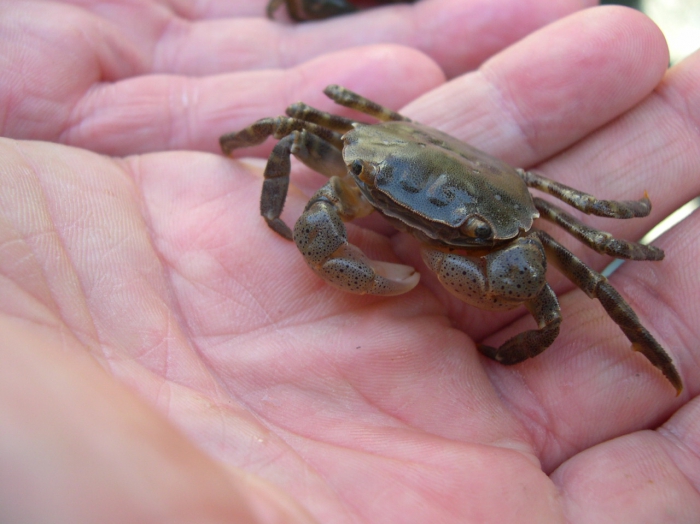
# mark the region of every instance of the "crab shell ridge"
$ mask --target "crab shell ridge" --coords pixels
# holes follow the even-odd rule
[[[539,216],[527,187],[513,167],[446,134],[413,122],[387,122],[373,125],[358,124],[343,136],[343,158],[351,173],[354,165],[364,165],[364,176],[354,173],[356,182],[367,199],[383,214],[397,219],[440,243],[456,246],[488,246],[512,239],[529,230],[534,220]],[[491,226],[492,234],[489,239],[479,240],[462,235],[458,229],[471,217],[476,217]]]

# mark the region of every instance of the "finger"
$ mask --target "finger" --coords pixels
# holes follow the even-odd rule
[[[208,19],[226,17],[243,17],[264,16],[265,10],[268,0],[248,0],[244,1],[236,0],[232,1],[228,0],[146,0],[137,3],[123,2],[116,3],[121,8],[106,12],[103,3],[98,0],[61,0],[61,4],[70,4],[88,11],[108,17],[113,20],[123,22],[144,22],[134,19],[134,15],[143,13],[145,9],[151,12],[160,12],[160,16],[175,16],[194,21],[202,19]]]
[[[85,11],[69,6],[46,2],[0,2],[0,33],[2,40],[3,80],[0,84],[0,127],[3,136],[60,141],[60,135],[70,123],[73,108],[97,81],[107,82],[141,73],[147,68],[147,59],[133,42],[124,38],[115,26]]]
[[[658,522],[693,522],[700,513],[700,485],[699,436],[700,404],[696,398],[677,413],[657,431],[644,431],[618,438],[577,455],[560,466],[550,477],[562,492],[565,515],[569,522],[594,522],[613,521],[619,523]]]
[[[256,0],[252,2],[196,2],[191,5],[176,1],[170,3],[168,12],[156,3],[110,11],[106,16],[124,30],[125,36],[152,50],[153,71],[175,74],[200,75],[248,69],[289,67],[326,53],[360,45],[391,43],[406,45],[422,51],[435,59],[450,77],[475,67],[494,53],[516,41],[530,32],[578,9],[596,3],[590,0],[562,0],[555,3],[539,0],[524,5],[516,0],[426,0],[412,4],[395,4],[359,11],[354,14],[318,22],[302,24],[284,24],[264,17],[267,1]],[[139,16],[139,23],[134,25],[135,13]]]
[[[289,27],[257,18],[190,21],[180,19],[184,10],[188,16],[215,16],[199,3],[189,12],[186,3],[172,3],[170,12],[157,3],[126,4],[108,11],[100,10],[99,5],[76,1],[77,6],[56,3],[40,4],[32,2],[5,4],[1,20],[3,33],[9,36],[7,78],[0,91],[4,115],[2,129],[5,136],[71,142],[70,137],[92,113],[109,113],[102,133],[113,126],[120,133],[132,134],[143,147],[128,151],[106,147],[97,150],[117,154],[144,151],[141,138],[148,135],[149,122],[169,121],[168,112],[193,111],[191,103],[200,86],[178,77],[169,86],[164,77],[131,77],[152,73],[194,75],[215,74],[252,68],[290,67],[327,52],[373,41],[411,43],[415,26],[437,25],[448,19],[450,27],[432,30],[434,35],[415,44],[440,58],[443,68],[448,60],[464,60],[457,68],[473,67],[493,52],[527,32],[578,7],[573,0],[558,3],[556,10],[546,1],[539,9],[531,5],[521,12],[520,3],[511,0],[500,10],[487,9],[481,1],[474,4],[449,0],[446,5],[421,4],[426,13],[413,13],[417,6],[392,6],[380,16],[366,14],[371,24],[352,18],[310,26]],[[384,77],[400,88],[407,81],[397,68],[389,68]],[[348,54],[346,61],[337,63],[334,68],[355,72],[364,55],[351,60]],[[116,115],[130,115],[129,106],[136,106],[133,127],[125,131]],[[503,14],[513,12],[519,23],[510,24],[501,20]],[[465,24],[456,20],[478,21],[473,31],[465,33]],[[194,117],[184,121],[171,124],[184,131]],[[210,2],[210,6],[247,4],[243,2]],[[222,92],[210,93],[205,87],[205,94],[224,101]],[[389,15],[393,9],[409,10],[400,16]],[[453,39],[447,30],[459,32],[460,40]],[[363,73],[375,78],[379,69]],[[463,34],[471,36],[458,47],[455,42],[464,40]],[[160,109],[152,116],[151,102]],[[159,149],[165,138],[153,147]],[[453,10],[455,17],[444,16]],[[61,80],[47,83],[46,78]],[[116,143],[123,138],[112,137]]]
[[[143,76],[95,88],[79,101],[73,112],[71,121],[60,137],[66,143],[114,155],[165,149],[199,149],[220,153],[218,139],[222,134],[245,127],[259,118],[284,114],[285,107],[301,99],[324,108],[330,108],[331,103],[321,92],[328,83],[340,83],[395,106],[402,104],[440,83],[444,76],[431,60],[416,51],[394,46],[380,46],[367,48],[358,48],[328,54],[292,69],[237,73],[200,78],[164,76]],[[384,82],[386,77],[393,78],[391,83]],[[255,150],[250,150],[245,154],[255,154]]]
[[[413,47],[433,57],[450,77],[476,67],[488,57],[538,28],[593,2],[566,0],[554,3],[540,0],[524,5],[516,0],[468,0],[431,0],[411,4],[395,4],[315,23],[285,25],[260,18],[226,22],[205,22],[193,24],[185,31],[175,32],[165,40],[164,47],[177,51],[173,67],[166,70],[181,74],[202,74],[253,67],[288,67],[329,52],[356,46],[380,43],[394,43]]]
[[[309,73],[309,81],[321,76],[321,68],[325,67],[341,80],[355,75],[357,87],[378,81],[377,70],[390,75],[398,85],[399,104],[421,92],[412,90],[411,83],[432,87],[436,76],[443,76],[429,60],[411,51],[358,52],[335,56],[336,63],[331,66],[328,60],[307,69],[304,64],[292,69],[289,77],[278,75],[205,77],[199,80],[182,77],[145,75],[165,68],[157,66],[151,32],[160,34],[163,28],[151,20],[158,9],[146,2],[123,10],[123,16],[139,21],[140,33],[132,37],[124,33],[124,28],[96,14],[66,4],[25,2],[2,4],[0,20],[0,33],[6,38],[4,80],[0,85],[0,110],[3,114],[1,127],[3,136],[57,141],[92,148],[105,152],[124,155],[135,152],[172,146],[190,149],[196,146],[179,142],[190,132],[197,132],[190,136],[214,151],[218,135],[231,130],[236,121],[220,128],[210,127],[211,120],[221,123],[222,116],[230,119],[230,113],[251,107],[242,96],[252,93],[260,94],[255,82],[280,82],[278,91],[290,95],[306,81],[300,76]],[[119,141],[141,144],[135,148],[119,149]],[[325,79],[311,90],[315,94],[329,82]],[[203,124],[212,132],[205,136],[196,124]],[[205,106],[203,119],[199,118],[198,103]],[[143,142],[144,137],[154,140],[152,148]],[[249,120],[239,122],[241,126],[249,124]],[[286,89],[284,82],[294,80]],[[229,70],[223,67],[216,72]]]
[[[637,11],[625,8],[609,6],[586,10],[567,17],[536,32],[487,61],[479,70],[454,80],[420,98],[403,109],[404,113],[421,122],[438,128],[516,166],[529,167],[566,148],[637,104],[651,92],[664,75],[668,62],[668,52],[663,35],[652,21]]]

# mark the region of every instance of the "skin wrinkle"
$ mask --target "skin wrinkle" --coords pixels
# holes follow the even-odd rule
[[[488,62],[484,66],[480,67],[478,71],[491,88],[491,99],[497,102],[500,109],[499,114],[499,120],[503,116],[510,122],[509,129],[516,129],[520,144],[526,146],[529,158],[538,158],[538,149],[533,141],[537,137],[532,137],[527,134],[524,127],[519,122],[526,121],[522,112],[513,101],[513,96],[507,96],[509,91],[506,85],[503,90],[488,74]],[[509,134],[512,140],[512,133]]]
[[[160,260],[165,273],[170,275],[166,280],[172,283],[174,275],[180,275],[184,282],[192,280],[185,274],[183,274],[166,260],[161,252],[153,243],[153,239],[157,239],[158,237],[152,226],[152,217],[150,213],[150,207],[144,202],[144,218],[148,228],[151,233],[150,237],[153,250]],[[272,322],[271,318],[264,307],[260,304],[248,287],[238,280],[236,274],[229,271],[229,269],[222,265],[218,258],[215,259],[219,266],[228,276],[228,281],[232,284],[236,283],[238,286],[238,291],[233,295],[238,296],[241,290],[256,303],[260,312],[264,312],[267,318]],[[190,336],[194,335],[185,319],[187,318],[183,313],[178,297],[180,293],[176,293],[171,283],[169,286],[170,295],[174,298],[173,302],[183,325],[188,327],[188,332]],[[211,199],[199,202],[198,207],[206,207],[209,203],[225,198],[236,190],[232,186],[231,190]],[[138,173],[140,169],[140,156],[135,156],[130,159],[134,165],[134,180],[142,180],[142,178]],[[225,298],[224,293],[220,289],[205,285],[199,281],[199,285],[219,296]],[[212,221],[217,221],[223,214],[213,216]],[[244,307],[244,302],[240,300],[239,304]],[[225,213],[224,209],[220,213]]]
[[[327,476],[323,475],[319,469],[313,465],[311,460],[301,451],[304,447],[292,444],[290,439],[295,437],[304,441],[317,442],[324,446],[336,448],[355,455],[376,457],[377,454],[365,449],[348,447],[337,442],[320,441],[293,431],[289,428],[283,426],[275,425],[282,431],[275,434],[300,460],[306,467],[306,470],[312,471],[318,478],[322,480],[327,488],[336,495],[337,500],[346,508],[348,504],[340,494],[338,490]],[[384,455],[380,457],[384,463],[401,464],[405,464],[407,460],[405,457],[396,457]],[[428,461],[423,462],[411,459],[410,464],[422,467],[429,467],[432,465]],[[432,437],[444,441],[449,445],[453,442],[441,437]],[[291,435],[291,438],[286,435],[287,434]]]
[[[553,467],[545,469],[545,465],[540,458],[545,455],[544,450],[553,443],[557,444],[557,448],[562,449],[562,442],[569,445],[569,449],[575,449],[574,443],[564,439],[553,430],[558,426],[553,423],[548,410],[529,385],[524,375],[517,368],[510,368],[506,370],[512,377],[519,377],[519,383],[531,399],[527,410],[523,410],[521,405],[514,402],[509,394],[500,386],[501,382],[497,380],[490,380],[505,408],[526,430],[530,438],[527,443],[531,450],[532,455],[536,457],[545,473],[549,474],[557,467]],[[491,369],[494,365],[487,361],[486,371],[491,376]],[[485,356],[480,359],[486,360]]]
[[[195,112],[196,104],[189,101],[193,98],[194,87],[198,82],[192,82],[190,78],[186,77],[179,77],[177,82],[174,82],[170,91],[168,98],[168,104],[169,124],[168,126],[170,138],[168,139],[169,149],[177,149],[180,144],[194,143],[192,128],[192,123],[195,117]]]
[[[275,26],[273,32],[267,37],[271,40],[269,43],[269,49],[274,49],[274,59],[270,62],[268,58],[268,66],[277,69],[288,69],[297,70],[305,63],[296,64],[287,51],[294,51],[292,45],[286,45],[283,41],[291,39],[289,35],[294,35],[291,38],[298,38],[300,32],[304,31],[306,26],[293,25],[295,26]]]
[[[134,195],[138,200],[137,204],[140,211],[140,216],[149,234],[147,236],[151,253],[159,263],[159,271],[163,278],[163,283],[166,289],[169,302],[159,301],[169,309],[168,317],[168,325],[170,327],[171,315],[175,315],[179,326],[182,326],[182,335],[191,336],[189,325],[183,312],[182,307],[174,288],[173,283],[174,268],[165,259],[156,244],[158,237],[156,230],[153,226],[153,217],[150,211],[150,207],[145,200],[144,193],[134,191]],[[141,174],[142,166],[142,156],[136,155],[121,162],[122,170],[132,183],[142,183],[145,177]],[[196,350],[189,344],[185,344],[191,350]]]
[[[182,54],[187,52],[187,43],[192,37],[193,29],[193,22],[174,16],[166,19],[155,38],[153,45],[152,43],[151,59],[153,71],[167,74],[183,70],[179,63],[179,59]]]
[[[700,122],[695,122],[690,116],[692,107],[690,101],[685,97],[676,92],[677,96],[672,96],[675,90],[667,86],[663,87],[654,91],[650,96],[650,98],[658,97],[664,104],[664,107],[668,107],[671,110],[673,118],[669,118],[669,121],[686,123],[689,132],[695,132],[695,139],[688,140],[689,144],[694,145],[698,143],[697,137],[700,137]],[[680,109],[674,101],[679,98],[686,107]],[[667,91],[671,91],[670,95]],[[687,127],[683,125],[684,129]]]
[[[654,304],[654,310],[672,311],[675,309],[665,309],[661,306],[672,308],[673,304],[672,298],[663,286],[658,287],[658,292],[653,292],[654,286],[649,284],[647,279],[634,272],[625,272],[621,277],[623,282],[616,285],[623,289],[633,305],[634,309],[641,313],[644,309],[644,304]],[[674,328],[673,334],[685,342],[681,344],[667,344],[663,347],[693,347],[692,340],[697,341],[700,336],[681,315],[674,315],[673,320],[681,326],[681,330]],[[666,323],[656,315],[647,315],[649,324],[653,326],[655,332],[661,336],[666,332]],[[637,299],[640,293],[653,299],[653,303],[642,299]],[[673,352],[672,357],[677,362],[682,355]],[[691,396],[695,393],[689,390],[683,393]],[[629,280],[632,284],[627,284],[623,280]],[[678,366],[681,371],[683,366]],[[657,326],[660,321],[661,326]]]
[[[332,446],[358,453],[358,451],[336,444],[330,444],[293,432],[290,427],[281,426],[277,423],[271,424],[261,412],[246,400],[244,396],[238,396],[224,382],[223,387],[228,393],[231,398],[235,398],[255,419],[259,423],[273,435],[277,441],[283,445],[303,466],[305,479],[311,471],[314,476],[322,481],[326,489],[335,495],[335,504],[345,508],[350,513],[345,500],[329,480],[309,461],[308,457],[304,457],[299,446],[291,444],[289,435],[295,436],[299,439],[314,442],[328,446]],[[261,471],[265,465],[273,465],[278,460],[288,460],[288,456],[284,456],[281,448],[275,456],[266,458],[264,462],[259,460],[246,465],[255,464],[257,471]],[[365,455],[369,452],[359,451]]]
[[[691,455],[696,461],[700,462],[700,451],[695,449],[684,442],[683,436],[674,431],[674,425],[671,418],[671,422],[668,422],[656,430],[656,433],[666,440],[671,445],[678,449],[682,456]],[[676,467],[679,472],[683,475],[686,480],[688,485],[692,487],[699,496],[700,494],[700,486],[698,486],[696,479],[691,478],[684,470],[686,469],[674,459],[675,455],[664,450],[668,458]]]
[[[700,112],[697,113],[697,122],[694,118],[695,111],[691,98],[694,93],[691,85],[689,92],[685,93],[678,87],[679,83],[683,82],[683,77],[688,75],[688,67],[683,68],[680,64],[671,68],[668,74],[660,84],[652,91],[652,96],[659,96],[670,106],[675,109],[674,114],[680,121],[690,121],[692,129],[700,136]],[[688,61],[693,60],[695,61],[700,60],[696,54],[695,56],[688,57]],[[681,76],[681,81],[677,80],[677,76]],[[692,84],[692,81],[686,80],[686,82]]]
[[[79,342],[94,355],[101,355],[100,348],[102,344],[96,323],[89,311],[84,285],[79,277],[74,260],[70,255],[71,249],[66,249],[65,240],[58,232],[54,226],[50,232],[57,241],[57,245],[63,254],[62,258],[68,262],[68,269],[71,273],[72,281],[80,287],[80,293],[76,294],[80,297],[82,314],[80,316],[83,321],[88,320],[86,328],[91,328],[90,331],[79,329],[75,325],[69,326]],[[51,219],[51,225],[56,223],[55,217],[52,213],[46,197],[46,188],[40,175],[41,171],[30,158],[24,154],[24,149],[19,142],[12,142],[16,153],[30,170],[40,191],[43,207],[46,213]],[[38,262],[42,257],[38,257],[35,247],[27,244],[38,265],[55,309],[54,313],[64,321],[68,318],[61,312],[63,308],[54,296],[55,291],[49,283],[44,264]]]
[[[399,424],[395,428],[410,431],[416,431],[415,426],[415,422],[410,420],[407,416],[401,416],[400,414],[410,401],[408,399],[405,404],[396,405],[393,412],[383,408],[369,396],[363,393],[361,389],[357,388],[349,375],[343,372],[341,366],[335,364],[333,367],[337,374],[343,378],[352,391],[368,405],[373,407],[377,413],[388,417]],[[534,461],[537,465],[541,465],[539,459],[531,443],[516,437],[514,442],[519,442],[524,446],[525,450],[520,446],[514,446],[512,441],[508,436],[492,441],[478,443],[479,445],[500,447],[521,453],[527,458]],[[454,438],[442,434],[438,432],[437,428],[432,431],[424,426],[419,429],[433,438],[451,444],[455,442]],[[499,444],[505,438],[509,441],[503,444]],[[466,444],[475,444],[470,441]]]
[[[150,249],[149,253],[154,256],[160,262],[157,266],[158,272],[164,277],[163,282],[168,289],[168,295],[172,298],[174,294],[167,274],[169,266],[162,259],[158,251],[153,244],[153,239],[157,238],[154,233],[150,216],[147,212],[148,208],[141,197],[139,192],[131,191],[132,195],[138,197],[138,206],[141,211],[140,216],[150,234],[148,238]],[[120,165],[120,170],[125,176],[127,182],[131,187],[135,180],[142,179],[139,175],[141,160],[140,156],[130,157],[127,165]],[[143,360],[151,353],[157,353],[156,349],[160,346],[167,348],[172,347],[168,340],[176,340],[166,334],[161,336],[159,341],[152,344],[147,348],[143,348],[139,355],[129,355],[136,361]],[[157,308],[158,303],[170,311],[166,316],[168,332],[172,326],[171,312],[180,315],[180,325],[186,326],[177,300],[171,300],[169,304],[159,297],[157,304],[152,304],[151,309]],[[172,352],[166,349],[165,355],[158,360],[163,364],[159,368],[164,374],[164,378],[185,385],[181,380],[169,377],[168,364]],[[122,358],[116,356],[125,353],[113,347],[111,351],[104,351],[103,355],[110,364],[115,357],[115,364]],[[119,370],[117,365],[109,365],[109,370],[117,376]],[[105,255],[117,249],[118,245],[110,245]],[[110,346],[98,339],[100,346],[105,349]],[[119,242],[128,244],[128,238],[119,238]],[[152,372],[156,371],[152,366],[146,366]],[[144,334],[148,335],[152,332],[148,331]],[[89,296],[84,292],[85,297]]]
[[[76,17],[86,17],[91,19],[89,23],[73,22],[68,22],[65,26],[80,36],[85,43],[80,48],[97,50],[91,57],[97,66],[85,69],[99,72],[99,76],[94,78],[92,83],[117,81],[126,77],[146,72],[151,67],[151,63],[146,63],[144,56],[121,31],[104,18],[87,10],[81,8]],[[46,44],[52,43],[47,39]]]

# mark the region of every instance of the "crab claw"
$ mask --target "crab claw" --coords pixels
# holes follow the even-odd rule
[[[347,292],[359,294],[369,294],[389,296],[402,294],[408,292],[418,284],[420,276],[412,267],[406,265],[370,260],[359,248],[347,242],[330,255],[326,261],[316,267],[311,266],[314,271],[330,284]]]
[[[420,276],[414,268],[405,265],[371,260],[357,247],[347,242],[346,229],[335,207],[329,201],[319,200],[312,203],[297,221],[294,230],[294,240],[309,266],[313,271],[331,285],[347,292],[358,294],[369,294],[389,296],[406,293],[417,286]]]

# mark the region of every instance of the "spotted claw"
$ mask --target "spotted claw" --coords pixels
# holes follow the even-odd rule
[[[419,283],[420,275],[412,267],[405,265],[371,260],[357,247],[347,242],[346,229],[335,208],[330,202],[319,200],[309,206],[296,223],[294,230],[294,240],[309,266],[314,272],[330,284],[344,291],[359,294],[369,294],[389,296],[407,293]]]

